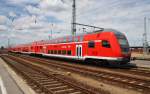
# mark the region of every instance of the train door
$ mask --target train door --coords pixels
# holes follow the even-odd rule
[[[76,55],[78,59],[81,59],[82,57],[82,45],[76,45]]]
[[[44,46],[43,47],[43,53],[46,53],[46,48],[48,47]]]

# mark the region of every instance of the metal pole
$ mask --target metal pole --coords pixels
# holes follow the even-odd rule
[[[53,25],[54,24],[51,24],[50,35],[48,35],[49,40],[53,39],[52,38],[52,34],[53,30],[52,31]]]
[[[53,29],[52,31],[53,27],[53,24],[51,24],[51,38],[52,40],[52,35]]]
[[[11,18],[13,19],[9,18],[11,21],[11,27],[10,25],[11,30],[10,31],[12,30],[12,32],[14,28],[13,27],[13,23],[15,19],[16,18]],[[8,48],[12,47],[10,45],[10,39],[8,35]]]
[[[147,38],[147,19],[148,18],[144,17],[144,32],[143,37],[144,37],[143,50],[143,54],[147,54],[147,45],[148,47]]]
[[[72,11],[72,24],[71,29],[72,27],[72,35],[75,36],[76,32],[76,23],[75,25],[76,21],[76,0],[73,0]]]

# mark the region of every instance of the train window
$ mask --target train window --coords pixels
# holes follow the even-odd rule
[[[63,50],[62,53],[64,56],[66,54],[66,50]]]
[[[66,43],[67,39],[65,37],[64,39],[64,43]]]
[[[58,54],[61,54],[61,50],[60,51],[59,49]]]
[[[103,40],[102,43],[102,47],[110,48],[111,47],[109,41],[105,40]]]
[[[48,50],[48,54],[51,54],[51,50]]]
[[[59,40],[59,43],[62,43],[62,40]]]
[[[89,49],[90,48],[94,48],[95,46],[95,42],[93,41],[89,41],[88,44]]]
[[[51,50],[51,54],[55,54],[53,52],[55,51]]]
[[[73,40],[72,36],[71,38],[70,36],[68,39],[68,42],[72,42]]]
[[[54,54],[57,54],[57,50],[56,51],[55,49]]]
[[[121,46],[127,46],[128,44],[127,40],[125,39],[118,39],[119,42]]]
[[[40,50],[41,49],[44,47],[40,46]]]
[[[84,37],[82,36],[80,36],[80,42],[82,42]]]
[[[68,52],[67,50],[67,55],[71,55],[71,50],[69,50]]]
[[[74,41],[77,42],[79,41],[78,36],[74,38]]]
[[[56,38],[55,43],[57,43],[57,39]]]
[[[58,43],[61,43],[61,40],[59,38]]]

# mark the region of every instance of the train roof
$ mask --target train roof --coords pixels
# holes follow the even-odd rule
[[[76,36],[80,36],[83,37],[85,35],[89,34],[93,34],[103,32],[113,32],[117,35],[123,35],[123,33],[118,31],[114,29],[112,29],[106,28],[108,29],[103,29],[91,32],[83,33],[76,34]],[[66,38],[71,38],[75,36],[72,35],[68,35],[66,36],[60,37],[50,40],[46,40],[36,41],[32,43],[39,44],[45,44],[52,43],[52,41],[58,41],[56,40],[62,39],[62,40]],[[56,42],[56,43],[57,43],[58,42]]]
[[[75,37],[73,35],[69,35],[67,36],[60,37],[50,40],[45,40],[35,41],[31,43],[26,44],[18,45],[15,47],[26,46],[30,46],[35,44],[36,46],[38,44],[39,45],[53,43],[58,43],[57,40],[62,40],[59,42],[65,42],[66,40],[64,39],[69,38],[73,40],[72,37]],[[76,34],[76,36],[84,37],[82,36],[89,34],[93,34],[103,32],[113,32],[117,35],[122,35],[123,33],[118,31],[114,29],[112,29],[106,28],[108,29],[103,29],[91,32],[83,33]]]

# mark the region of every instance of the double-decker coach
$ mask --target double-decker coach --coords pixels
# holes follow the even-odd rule
[[[89,61],[93,60],[94,61],[106,61],[107,63],[111,63],[124,64],[130,61],[130,58],[131,54],[129,49],[129,45],[126,36],[122,33],[113,29],[103,29],[105,30],[101,30],[85,34],[79,34],[75,36],[68,36],[54,39],[50,40],[46,40],[34,42],[29,46],[28,44],[28,52],[26,51],[25,53],[39,54],[45,56],[56,57],[61,58],[65,58],[78,60]],[[24,53],[24,49],[20,52]]]

